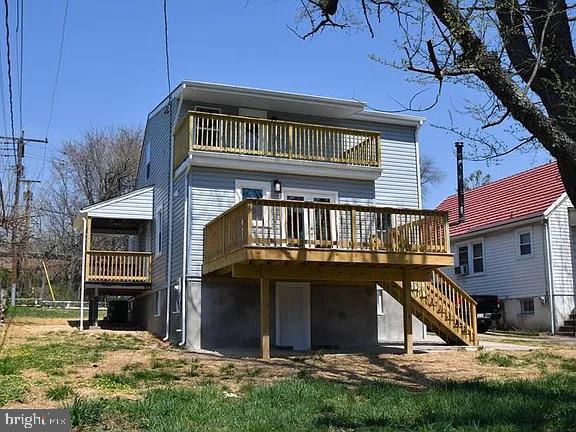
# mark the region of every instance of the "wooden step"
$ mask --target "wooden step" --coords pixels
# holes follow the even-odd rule
[[[418,288],[412,290],[411,304],[414,315],[428,326],[428,328],[448,343],[460,345],[472,345],[477,344],[475,302],[452,281],[439,271],[435,271],[434,281],[444,289],[443,291],[431,282],[420,282],[428,285],[418,287],[425,290],[429,295],[422,295]],[[403,304],[402,287],[400,282],[384,282],[381,286],[400,303]],[[445,292],[452,294],[456,293],[460,303],[457,305],[446,297]],[[464,308],[463,303],[465,303],[467,309],[465,317],[471,323],[465,327],[461,321],[464,316],[462,312]]]

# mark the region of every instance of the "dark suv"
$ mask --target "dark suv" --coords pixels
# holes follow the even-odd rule
[[[492,324],[500,319],[502,315],[500,302],[498,296],[494,295],[473,295],[472,297],[477,303],[477,329],[478,333],[485,333],[492,325]]]

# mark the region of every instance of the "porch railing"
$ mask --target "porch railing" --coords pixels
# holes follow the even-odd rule
[[[206,225],[204,233],[204,258],[206,263],[246,246],[261,247],[333,249],[363,251],[374,251],[408,253],[449,253],[448,217],[446,212],[426,210],[403,209],[314,202],[261,199],[249,199],[241,202],[216,218]]]
[[[109,251],[88,251],[86,254],[86,276],[85,280],[89,282],[107,282],[130,283],[151,283],[151,266],[152,254],[147,252]]]
[[[191,110],[175,130],[175,167],[184,160],[190,150],[241,154],[301,160],[318,161],[361,166],[380,167],[380,133],[378,132],[293,122],[197,112]]]

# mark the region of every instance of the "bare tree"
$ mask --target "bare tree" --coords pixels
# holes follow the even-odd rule
[[[398,45],[404,59],[399,62],[383,62],[415,73],[418,81],[426,85],[436,83],[437,93],[430,105],[416,106],[412,99],[406,109],[424,109],[434,105],[440,98],[443,87],[448,83],[466,87],[478,93],[478,97],[465,103],[463,110],[478,122],[478,127],[465,130],[453,125],[446,127],[477,145],[477,155],[483,158],[499,157],[519,149],[529,150],[541,145],[557,160],[564,185],[571,200],[576,203],[576,59],[571,24],[575,19],[572,15],[576,5],[562,0],[529,0],[522,2],[515,0],[373,0],[300,0],[301,16],[309,21],[310,29],[300,36],[307,38],[330,27],[343,28],[365,28],[373,37],[384,13],[391,13],[394,17],[401,35]],[[503,143],[488,131],[497,127],[510,133],[512,143]]]
[[[423,195],[425,196],[428,192],[430,186],[440,183],[445,177],[445,173],[441,170],[432,156],[428,155],[422,155],[420,158],[420,181]]]
[[[490,175],[485,173],[481,170],[475,170],[469,175],[464,179],[464,187],[466,191],[468,191],[488,184],[492,181]]]
[[[52,161],[52,179],[41,204],[39,233],[41,242],[41,255],[55,263],[53,267],[58,270],[58,274],[54,275],[55,279],[67,287],[69,292],[73,292],[79,284],[81,256],[81,238],[72,225],[82,207],[123,194],[133,189],[135,183],[142,139],[141,128],[129,127],[118,128],[92,129],[85,132],[80,139],[71,140],[64,143],[59,153]]]

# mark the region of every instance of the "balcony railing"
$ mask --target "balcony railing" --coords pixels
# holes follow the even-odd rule
[[[217,114],[195,112],[191,110],[178,126],[175,132],[175,167],[184,160],[189,151],[194,150],[261,156],[298,160],[317,161],[369,167],[380,167],[380,132],[359,130],[301,123]]]
[[[404,209],[312,202],[260,199],[249,199],[241,202],[216,218],[206,225],[204,235],[204,259],[205,263],[225,256],[244,247],[297,248],[404,253],[425,253],[449,254],[448,216],[446,212],[426,210]]]
[[[88,282],[105,282],[128,283],[151,283],[151,266],[152,254],[147,252],[107,251],[86,251],[86,276],[85,280]]]

